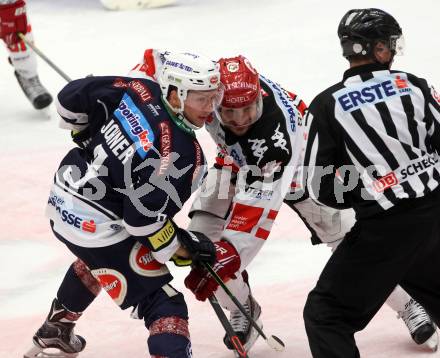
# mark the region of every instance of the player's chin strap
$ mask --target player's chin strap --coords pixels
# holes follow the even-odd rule
[[[165,104],[173,113],[176,118],[180,121],[187,127],[190,129],[195,130],[201,129],[204,126],[200,127],[195,125],[188,120],[185,115],[183,110],[181,108],[177,108],[171,105],[165,95],[162,95],[162,100]],[[183,100],[179,98],[181,101],[183,104]]]
[[[177,115],[178,119],[182,121],[185,125],[193,130],[197,130],[203,128],[203,124],[201,127],[195,125],[188,120],[187,119],[183,111],[178,111],[176,115]]]

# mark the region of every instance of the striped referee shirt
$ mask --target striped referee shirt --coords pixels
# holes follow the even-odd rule
[[[382,64],[368,64],[346,70],[342,81],[322,92],[312,102],[302,130],[307,141],[305,145],[304,164],[307,169],[307,187],[311,196],[326,205],[338,208],[353,207],[359,217],[370,216],[391,208],[403,199],[422,197],[436,189],[440,182],[440,162],[438,154],[440,147],[440,96],[426,81],[406,72],[389,70]]]

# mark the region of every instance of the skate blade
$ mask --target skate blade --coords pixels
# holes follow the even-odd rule
[[[248,353],[253,346],[260,335],[259,334],[255,328],[252,328],[251,331],[250,335],[248,340],[243,346],[247,354],[246,357],[249,357]],[[262,321],[259,319],[255,321],[261,330],[263,327]],[[235,358],[241,358],[241,356],[236,352],[234,352],[234,354]]]
[[[438,348],[438,346],[439,340],[437,331],[435,331],[433,335],[425,342],[422,345],[430,349],[431,351],[436,352]]]
[[[78,353],[66,353],[57,349],[49,348],[44,349],[38,346],[34,345],[26,354],[25,352],[24,358],[74,358],[78,356]]]

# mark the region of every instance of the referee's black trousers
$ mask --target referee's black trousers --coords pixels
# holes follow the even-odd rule
[[[397,284],[401,285],[407,292],[427,310],[438,326],[440,324],[440,197],[438,191],[423,198],[408,200],[379,216],[359,220],[330,258],[323,270],[315,288],[310,292],[304,310],[304,320],[311,350],[314,358],[354,358],[360,356],[353,334],[365,328],[389,296]]]

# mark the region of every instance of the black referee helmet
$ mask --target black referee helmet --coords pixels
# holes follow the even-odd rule
[[[355,55],[370,55],[374,46],[379,40],[385,42],[392,51],[396,51],[396,42],[402,35],[402,30],[400,26],[393,16],[382,10],[374,8],[368,8],[366,9],[353,9],[348,11],[343,17],[338,27],[338,36],[341,42],[344,57],[349,57]]]

